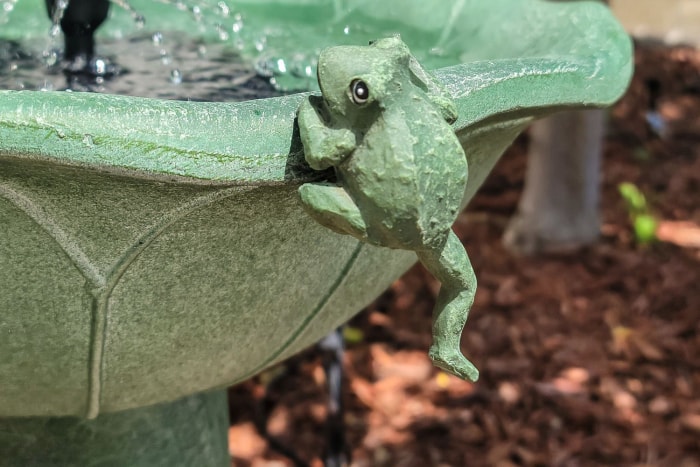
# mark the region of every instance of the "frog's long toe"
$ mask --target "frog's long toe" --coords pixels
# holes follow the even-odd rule
[[[466,379],[474,382],[478,380],[479,376],[479,370],[465,357],[458,351],[446,351],[434,345],[430,349],[429,355],[434,365],[462,379]]]

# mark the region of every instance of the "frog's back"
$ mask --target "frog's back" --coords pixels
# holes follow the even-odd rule
[[[407,121],[411,134],[415,136],[414,151],[418,168],[419,166],[417,181],[419,193],[423,194],[420,217],[422,230],[433,235],[440,233],[447,235],[459,212],[466,186],[468,173],[467,160],[461,145],[452,128],[443,118],[437,109],[430,102],[425,102],[425,110]]]
[[[369,241],[394,248],[417,249],[441,244],[445,239],[457,215],[466,185],[467,175],[467,163],[463,150],[452,129],[432,104],[426,100],[420,99],[413,102],[411,107],[415,114],[406,115],[404,109],[388,110],[382,113],[381,121],[374,124],[365,136],[363,141],[346,163],[339,167],[339,174],[348,191],[361,208],[367,224]]]

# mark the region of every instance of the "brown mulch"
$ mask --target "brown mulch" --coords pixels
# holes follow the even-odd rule
[[[687,48],[669,48],[638,46],[636,75],[627,95],[612,109],[604,159],[601,240],[577,252],[528,258],[515,256],[502,247],[501,238],[509,217],[514,212],[523,183],[527,135],[522,136],[503,158],[455,227],[467,247],[479,281],[478,294],[464,333],[463,351],[481,369],[481,380],[473,385],[433,369],[428,359],[432,308],[439,284],[418,264],[350,323],[356,339],[348,344],[344,393],[346,434],[355,466],[700,466],[700,113],[700,52]],[[326,409],[325,378],[317,351],[311,349],[284,365],[232,389],[230,445],[234,467],[288,466],[293,464],[273,452],[254,429],[255,408],[270,380],[270,432],[289,445],[314,466],[320,466]],[[617,187],[620,182],[633,182],[646,196],[654,214],[661,222],[658,243],[639,247]],[[663,138],[647,126],[644,116],[651,104],[668,122]]]

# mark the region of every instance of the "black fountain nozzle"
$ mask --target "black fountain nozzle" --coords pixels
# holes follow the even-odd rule
[[[64,36],[64,63],[63,71],[66,76],[69,89],[89,90],[95,84],[101,83],[105,79],[109,79],[124,72],[121,68],[106,58],[95,56],[95,41],[94,36],[98,27],[104,22],[108,15],[111,0],[45,0],[48,15],[54,23],[60,18],[60,26]]]
[[[90,62],[94,55],[94,35],[97,29],[107,17],[110,4],[110,0],[70,0],[67,5],[60,21],[60,25],[63,32],[65,41],[64,54],[66,60],[70,62],[80,59]],[[59,6],[58,3],[62,0],[45,0],[47,11],[52,20],[55,16],[56,10]]]

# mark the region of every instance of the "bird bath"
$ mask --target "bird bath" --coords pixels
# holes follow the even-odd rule
[[[367,305],[417,259],[413,253],[370,246],[320,227],[303,211],[297,192],[299,185],[325,176],[307,167],[294,116],[306,93],[236,103],[192,102],[80,92],[0,91],[0,418],[0,465],[227,465],[224,387],[245,379],[311,345]],[[417,0],[394,2],[294,0],[236,2],[242,28],[203,28],[173,2],[132,1],[133,8],[147,19],[143,30],[125,9],[106,21],[97,39],[127,41],[130,33],[163,30],[184,32],[197,43],[230,49],[273,74],[280,88],[314,87],[315,73],[307,70],[321,48],[338,44],[366,44],[368,40],[398,32],[420,61],[434,73],[454,99],[459,117],[452,126],[466,153],[470,171],[464,201],[468,202],[507,146],[533,120],[562,109],[608,106],[624,92],[631,73],[631,43],[605,6],[593,1],[500,0],[443,2],[438,6]],[[0,15],[0,38],[27,43],[45,37],[48,24],[38,0],[15,0]],[[254,45],[265,37],[263,50]]]

